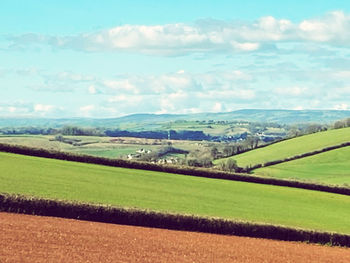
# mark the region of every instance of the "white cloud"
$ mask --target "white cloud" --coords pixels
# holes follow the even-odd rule
[[[350,70],[342,70],[344,71],[333,72],[335,73],[331,74],[331,78],[332,77],[336,80],[350,80]]]
[[[302,96],[307,92],[307,88],[296,86],[292,87],[279,87],[274,89],[275,93],[280,95],[295,96]]]
[[[71,72],[61,72],[55,75],[56,79],[63,81],[63,80],[76,81],[74,82],[85,81],[90,81],[94,80],[94,77],[92,76],[80,74],[76,74]]]
[[[90,85],[88,89],[89,94],[93,94],[93,95],[97,93],[97,90],[95,86],[94,85]]]
[[[198,97],[202,99],[218,100],[227,101],[247,100],[251,100],[255,98],[256,96],[255,91],[250,89],[234,89],[230,90],[212,90],[201,93],[198,93]]]
[[[51,105],[38,104],[34,105],[34,111],[37,112],[48,112],[54,109],[54,106],[52,105]]]
[[[91,111],[95,110],[95,105],[85,105],[87,106],[83,106],[79,108],[80,113],[84,116],[86,117],[90,116],[91,112]]]
[[[122,79],[120,80],[104,80],[102,84],[106,87],[114,90],[121,91],[127,91],[136,94],[139,92],[137,87],[132,83],[132,80],[128,79]]]
[[[111,103],[123,103],[136,104],[142,101],[142,96],[133,95],[129,95],[121,94],[122,95],[113,96],[109,98],[108,97],[108,102]]]
[[[11,106],[7,108],[10,113],[16,113],[14,112],[18,111],[19,108]]]
[[[2,114],[0,115],[5,116],[29,116],[33,111],[33,104],[27,103],[23,101],[15,101],[17,102],[8,103],[4,103],[0,102],[0,110]]]
[[[344,87],[339,87],[334,89],[334,92],[339,95],[341,96],[344,95],[350,95],[350,86],[346,86]]]
[[[216,102],[212,109],[212,111],[217,112],[222,112],[223,111],[223,107],[222,103],[218,102]]]
[[[350,110],[350,105],[349,105],[345,103],[343,103],[335,105],[333,109],[338,110]]]
[[[253,22],[225,21],[207,19],[191,24],[180,23],[160,25],[124,25],[96,32],[70,36],[46,36],[34,34],[28,34],[9,38],[13,45],[44,44],[52,45],[58,48],[79,50],[91,52],[118,51],[123,51],[164,56],[185,55],[193,53],[202,53],[215,52],[224,53],[257,51],[266,48],[265,44],[272,44],[290,42],[304,42],[325,43],[350,47],[350,16],[341,11],[334,11],[315,19],[307,19],[295,24],[287,19],[278,19],[271,16],[263,17]],[[78,76],[67,76],[76,78]]]
[[[305,20],[300,23],[298,27],[298,33],[300,38],[316,42],[333,42],[338,44],[342,44],[348,46],[350,37],[349,31],[350,27],[350,16],[341,11],[335,11],[329,13],[325,16],[319,19]]]
[[[292,109],[294,110],[302,110],[305,108],[302,106],[297,106]]]

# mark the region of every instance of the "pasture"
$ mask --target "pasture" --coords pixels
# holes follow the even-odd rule
[[[0,135],[0,143],[5,143],[7,144],[25,146],[35,148],[40,148],[48,150],[52,150],[78,154],[85,154],[99,157],[116,158],[125,158],[129,154],[135,154],[138,150],[143,149],[149,150],[153,152],[158,151],[163,147],[167,145],[169,141],[167,140],[147,139],[143,138],[111,137],[85,136],[64,136],[64,138],[81,141],[76,145],[75,145],[53,140],[56,137],[52,135]],[[189,151],[194,151],[198,149],[202,149],[210,146],[194,141],[170,140],[173,146],[177,148]],[[178,155],[180,159],[184,155]],[[216,143],[209,143],[210,145]]]
[[[298,137],[273,144],[263,148],[260,148],[237,155],[230,157],[237,161],[238,166],[243,167],[259,164],[265,163],[271,161],[278,160],[313,151],[323,149],[323,148],[339,144],[350,141],[350,128],[345,128],[339,129],[325,131]],[[227,158],[221,159],[215,161],[216,164],[227,159]]]
[[[245,221],[275,224],[293,227],[350,234],[350,225],[348,219],[350,203],[350,197],[346,196],[321,192],[283,187],[196,177],[132,169],[110,167],[27,156],[5,153],[0,153],[0,192],[21,194],[53,199],[70,200],[100,204],[107,204],[122,207],[132,207],[157,211],[225,218]]]
[[[320,183],[343,185],[350,185],[350,147],[346,147],[338,149],[299,159],[254,170],[254,173],[258,175],[270,176],[278,178],[302,180]]]

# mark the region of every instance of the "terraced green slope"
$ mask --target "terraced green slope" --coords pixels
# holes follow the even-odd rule
[[[264,163],[271,161],[282,159],[304,153],[322,149],[331,146],[339,144],[350,141],[350,128],[342,128],[344,129],[339,129],[316,133],[295,138],[277,143],[271,145],[263,148],[261,148],[231,157],[237,161],[237,164],[241,167],[245,167],[249,165],[252,165]],[[216,161],[216,163],[227,159],[221,159]]]
[[[350,197],[335,194],[282,187],[196,177],[122,168],[118,168],[48,159],[4,153],[0,153],[0,192],[24,194],[47,198],[54,198],[66,200],[72,200],[129,207],[143,208],[158,211],[202,215],[258,222],[278,224],[287,226],[338,232],[350,234],[350,224],[348,219],[350,208]]]
[[[254,173],[261,175],[283,178],[311,181],[329,184],[348,185],[350,186],[350,147],[345,147],[316,155],[296,160],[275,165],[254,170]]]

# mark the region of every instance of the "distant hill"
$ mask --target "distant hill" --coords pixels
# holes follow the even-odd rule
[[[156,129],[159,124],[178,120],[199,121],[209,120],[218,121],[239,121],[262,122],[273,122],[281,124],[312,123],[317,123],[328,124],[338,120],[350,117],[350,111],[340,110],[270,110],[248,109],[229,112],[213,113],[183,114],[134,114],[116,118],[103,118],[99,119],[87,118],[72,118],[56,119],[34,118],[0,118],[0,127],[42,126],[49,127],[60,127],[66,125],[75,125],[97,127],[117,127],[119,126],[125,129],[141,128],[146,129]]]

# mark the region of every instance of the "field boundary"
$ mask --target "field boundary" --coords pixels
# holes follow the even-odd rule
[[[285,159],[270,161],[262,164],[258,164],[248,168],[247,171],[247,172],[251,172],[252,170],[264,167],[272,166],[278,164],[296,160],[315,155],[341,148],[348,147],[350,146],[350,142],[346,142],[344,143],[327,147],[323,148],[319,150],[311,151],[313,152],[308,152],[290,157],[285,158]]]
[[[216,162],[219,161],[224,161],[234,156],[248,152],[261,148],[264,148],[271,145],[286,141],[301,137],[314,134],[316,133],[320,133],[330,131],[335,129],[326,129],[328,130],[323,130],[316,132],[309,133],[297,135],[298,136],[288,137],[289,136],[279,139],[259,145],[254,148],[250,148],[240,151],[240,152],[233,155],[222,158],[217,159],[213,160]]]
[[[112,159],[87,155],[83,155],[54,151],[50,151],[43,149],[33,148],[21,146],[17,146],[6,144],[0,144],[0,152],[4,152],[32,156],[46,158],[93,164],[116,167],[145,170],[177,174],[215,179],[219,179],[237,181],[262,184],[305,189],[346,195],[350,196],[350,188],[345,187],[321,184],[309,183],[300,181],[281,179],[269,177],[260,177],[255,175],[238,173],[232,173],[221,171],[210,170],[202,168],[179,167],[173,166],[164,166],[156,164],[144,162],[140,162],[118,159]]]
[[[100,205],[45,199],[20,195],[0,193],[0,212],[5,212],[43,216],[57,217],[107,223],[149,227],[176,230],[199,232],[250,237],[271,239],[287,241],[297,241],[338,246],[350,247],[350,235],[293,228],[283,226],[243,222],[218,218],[201,217],[192,215],[170,214],[145,210],[121,208],[113,206]]]

